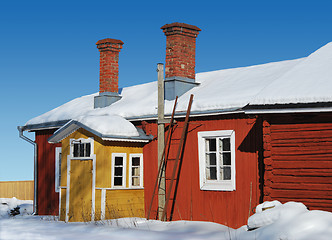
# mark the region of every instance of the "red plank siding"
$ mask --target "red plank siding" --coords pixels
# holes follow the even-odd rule
[[[184,152],[183,162],[180,175],[179,180],[173,215],[173,220],[186,220],[213,221],[233,227],[239,227],[247,223],[248,214],[260,201],[260,189],[259,168],[259,154],[261,147],[260,141],[256,140],[262,138],[261,133],[261,126],[256,120],[247,118],[242,115],[235,115],[231,117],[221,116],[217,117],[195,118],[190,118],[189,130]],[[206,191],[200,190],[199,177],[198,140],[197,133],[201,131],[213,131],[217,130],[235,130],[236,154],[236,191]],[[144,167],[146,207],[148,207],[151,199],[152,190],[157,174],[157,139],[144,146]],[[183,119],[177,119],[179,126],[172,137],[179,138],[182,131]],[[156,137],[156,124],[149,124],[151,133]],[[171,162],[166,169],[166,177],[170,177],[172,172]],[[177,144],[171,147],[171,156],[176,156]]]
[[[264,198],[266,200],[278,199],[282,202],[293,201],[299,201],[304,203],[311,209],[316,209],[332,211],[332,135],[332,130],[331,115],[327,114],[301,116],[297,115],[289,116],[268,116],[264,122],[263,137],[265,171]]]
[[[53,134],[55,130],[42,130],[40,131],[36,131],[35,136],[38,151],[37,155],[38,159],[38,183],[37,206],[39,215],[58,215],[59,209],[59,196],[57,192],[55,192],[55,147],[61,146],[61,144],[48,144],[47,139]]]

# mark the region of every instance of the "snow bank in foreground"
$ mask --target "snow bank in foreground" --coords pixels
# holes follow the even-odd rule
[[[215,223],[203,222],[178,221],[172,222],[164,222],[134,218],[121,219],[90,223],[69,223],[59,222],[55,219],[50,217],[32,216],[22,216],[14,218],[0,219],[0,240],[7,240],[17,239],[34,240],[44,239],[53,240],[70,240],[74,239],[85,240],[97,239],[138,240],[178,240],[192,240],[196,239],[213,240],[218,240],[228,239],[225,234],[228,234],[227,227]]]
[[[0,217],[6,217],[10,216],[12,210],[13,212],[15,208],[16,210],[17,208],[18,213],[22,215],[31,215],[33,211],[33,201],[31,200],[22,200],[16,199],[15,197],[13,198],[0,198]]]
[[[331,239],[332,233],[332,213],[323,211],[310,211],[301,203],[290,202],[283,204],[277,201],[262,203],[256,207],[256,213],[248,219],[248,225],[235,230],[216,223],[206,222],[182,221],[164,222],[139,218],[126,218],[95,222],[83,223],[66,223],[58,221],[56,217],[34,216],[17,216],[13,218],[0,218],[0,239],[28,239],[78,239],[82,240],[99,239],[133,239],[138,240],[143,239],[174,240],[201,239],[208,240],[212,239],[225,240],[231,240],[235,239],[242,240],[250,239],[261,240],[326,240]]]

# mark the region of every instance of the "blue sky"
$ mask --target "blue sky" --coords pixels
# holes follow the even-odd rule
[[[0,8],[0,117],[0,148],[1,152],[0,163],[0,181],[13,180],[33,180],[33,146],[18,137],[17,125],[23,125],[30,119],[54,108],[74,98],[98,91],[99,54],[95,44],[98,40],[109,37],[122,40],[124,45],[120,55],[119,86],[124,87],[156,80],[156,64],[165,61],[165,37],[160,27],[167,23],[180,22],[196,25],[202,29],[197,39],[196,64],[196,71],[200,72],[251,65],[298,58],[306,56],[332,40],[332,1],[317,0],[313,1],[254,1],[179,1],[102,1],[36,1],[0,1]],[[35,138],[30,132],[29,137]]]

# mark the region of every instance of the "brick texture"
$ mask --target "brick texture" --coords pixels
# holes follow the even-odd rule
[[[100,93],[105,92],[113,92],[118,93],[118,80],[119,66],[118,62],[119,58],[119,53],[122,48],[123,42],[119,40],[107,38],[99,41],[96,43],[98,50],[99,48],[100,56]]]
[[[196,38],[199,33],[200,29],[195,26],[183,23],[173,23],[171,24],[167,24],[161,27],[166,36],[166,56],[165,77],[167,78],[176,76],[186,78],[195,79],[195,58],[196,42]]]

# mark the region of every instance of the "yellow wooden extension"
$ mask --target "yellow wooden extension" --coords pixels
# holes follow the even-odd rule
[[[125,217],[145,217],[144,202],[144,189],[129,189],[129,158],[130,154],[143,153],[143,147],[142,143],[104,141],[93,134],[83,129],[79,129],[62,140],[61,180],[60,185],[62,187],[61,191],[60,208],[60,220],[66,220],[66,212],[68,212],[67,220],[71,222],[82,221],[90,221],[93,214],[95,220],[101,220],[102,215],[107,219]],[[127,158],[126,175],[126,188],[122,189],[111,189],[112,163],[112,153],[126,153]],[[67,161],[70,157],[70,139],[81,139],[93,138],[93,145],[94,151],[91,153],[95,155],[95,164],[93,160],[86,160],[72,159]],[[70,171],[69,175],[67,170],[67,162],[70,162]],[[69,187],[69,202],[67,199],[67,188]],[[70,176],[70,186],[67,185],[68,176]],[[94,179],[93,170],[96,174]],[[93,195],[95,198],[94,203],[93,201]]]

